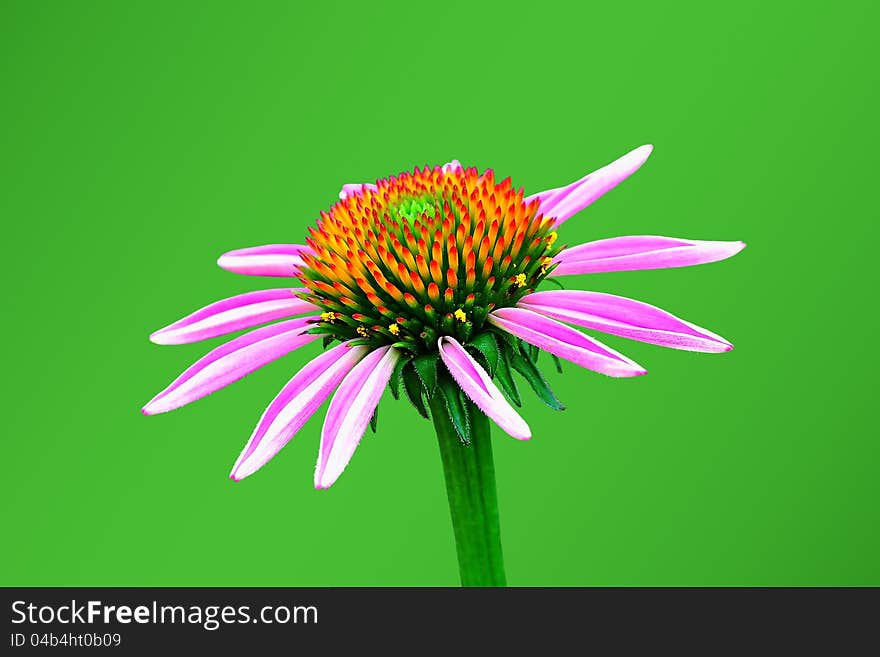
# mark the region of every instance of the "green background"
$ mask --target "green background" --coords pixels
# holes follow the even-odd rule
[[[456,585],[457,571],[438,453],[429,424],[385,393],[377,436],[367,435],[340,481],[327,492],[311,487],[322,412],[265,469],[238,485],[226,476],[265,406],[288,378],[318,350],[313,345],[203,400],[167,415],[143,418],[139,408],[214,343],[162,348],[147,341],[148,333],[213,300],[281,282],[233,275],[214,265],[224,250],[266,243],[302,241],[307,226],[335,199],[340,186],[454,158],[508,177],[531,192],[568,182],[645,142],[656,152],[638,174],[566,224],[560,238],[568,244],[629,233],[746,241],[750,247],[730,261],[693,268],[576,277],[571,285],[641,298],[722,334],[737,345],[729,355],[691,354],[609,337],[606,341],[651,370],[637,380],[612,380],[570,365],[550,382],[570,408],[558,415],[529,397],[523,412],[535,433],[531,443],[494,435],[508,579],[514,585],[880,585],[876,412],[877,246],[876,172],[878,98],[877,3],[739,3],[714,9],[703,3],[313,3],[4,2],[0,7],[0,151],[3,242],[3,440],[1,584],[15,585]]]

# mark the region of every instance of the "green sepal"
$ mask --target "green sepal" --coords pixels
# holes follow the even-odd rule
[[[531,362],[536,364],[541,350],[537,346],[529,344],[528,347],[528,351],[527,355]],[[524,355],[526,355],[525,350],[527,348],[523,344],[523,349]]]
[[[533,361],[525,355],[525,348],[518,353],[511,350],[510,357],[510,365],[525,378],[539,398],[547,405],[556,410],[564,410],[565,406],[558,400],[541,373]]]
[[[484,371],[489,372],[489,365],[484,355],[479,351],[475,349],[469,350],[470,354],[479,365]]]
[[[402,372],[404,367],[411,359],[404,356],[398,359],[393,370],[389,381],[389,385],[394,399],[399,399],[399,390],[402,377]]]
[[[332,335],[325,335],[325,336],[322,340],[322,349],[326,349],[335,339],[336,338]]]
[[[470,430],[470,420],[468,414],[466,401],[462,399],[463,393],[455,381],[448,375],[439,376],[438,383],[438,387],[443,396],[448,416],[458,436],[462,443],[469,445],[471,441]]]
[[[499,343],[502,348],[507,347],[518,351],[522,341],[520,339],[504,330],[493,327],[493,332],[499,340]]]
[[[374,410],[370,420],[370,427],[373,433],[375,434],[377,430],[378,415],[378,411],[379,405],[378,407],[378,403]]]
[[[421,380],[414,368],[409,364],[403,370],[403,383],[409,400],[421,416],[427,419],[430,417],[425,403],[423,395],[425,391]]]
[[[492,332],[483,332],[465,346],[471,347],[481,353],[485,358],[487,364],[490,377],[494,377],[498,366],[499,354],[498,342]]]
[[[522,403],[518,388],[510,370],[509,360],[507,353],[508,349],[504,345],[501,350],[496,371],[496,379],[502,391],[511,403],[521,408]]]
[[[412,360],[412,364],[422,383],[426,393],[429,398],[433,395],[437,386],[439,353],[435,353],[422,355],[417,357]]]
[[[563,373],[562,364],[560,359],[555,354],[551,354],[551,356],[554,362],[557,372],[561,374]]]

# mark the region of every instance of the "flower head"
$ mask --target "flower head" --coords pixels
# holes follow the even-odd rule
[[[231,251],[217,261],[226,270],[250,275],[298,278],[303,287],[257,291],[218,301],[151,335],[158,344],[179,344],[210,338],[277,320],[285,320],[250,331],[209,352],[144,407],[145,415],[168,411],[207,395],[301,346],[323,337],[326,350],[297,372],[267,408],[230,474],[240,480],[260,468],[282,448],[335,389],[323,428],[315,478],[317,488],[330,486],[345,468],[374,415],[384,388],[389,385],[394,396],[405,395],[422,415],[429,416],[425,399],[441,394],[461,440],[468,442],[468,426],[457,409],[468,399],[513,438],[529,439],[532,431],[512,406],[522,403],[511,372],[519,372],[544,402],[562,408],[535,364],[540,350],[616,378],[645,374],[642,366],[569,325],[674,348],[707,352],[727,351],[733,346],[719,336],[646,303],[609,294],[562,289],[539,291],[538,286],[550,276],[686,266],[721,260],[737,253],[745,244],[650,236],[618,237],[567,247],[557,241],[561,224],[632,174],[652,152],[646,145],[569,185],[526,196],[507,179],[496,183],[493,172],[462,167],[457,161],[361,185],[344,185],[338,202],[320,216],[303,245],[276,244]]]
[[[317,330],[338,340],[355,339],[374,348],[389,344],[415,355],[437,351],[437,338],[446,335],[465,343],[482,330],[492,309],[513,306],[553,270],[543,265],[562,249],[555,246],[554,220],[540,213],[538,199],[526,201],[521,190],[515,191],[509,178],[496,184],[492,170],[480,174],[476,169],[458,166],[433,167],[399,175],[350,192],[319,219],[310,232],[297,276],[309,291],[298,296],[324,311]],[[333,322],[322,321],[327,313],[335,313]]]

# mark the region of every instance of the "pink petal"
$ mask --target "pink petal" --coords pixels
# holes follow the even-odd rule
[[[566,249],[556,256],[553,262],[560,263],[553,271],[554,275],[580,274],[679,267],[709,263],[729,258],[745,248],[745,243],[737,241],[704,241],[656,236],[626,236],[590,242]]]
[[[553,188],[528,196],[524,198],[524,203],[528,205],[530,203],[535,200],[538,200],[540,205],[542,205],[549,199],[564,189],[566,189],[574,185],[578,184],[578,181],[564,188]]]
[[[493,311],[487,319],[490,323],[538,347],[581,366],[614,377],[629,377],[645,374],[646,370],[631,360],[597,341],[565,325],[530,310],[508,307]]]
[[[246,333],[211,351],[186,370],[165,389],[153,398],[141,411],[147,416],[172,410],[208,395],[238,380],[259,368],[316,339],[321,336],[305,333],[311,322],[319,321],[319,317],[306,317],[281,322]]]
[[[344,184],[339,194],[340,200],[344,200],[351,194],[361,193],[365,189],[373,191],[377,191],[378,189],[377,185],[370,183],[364,183],[362,184]]]
[[[462,169],[461,163],[457,160],[453,160],[441,166],[441,170],[443,173],[447,173],[451,171],[458,171]]]
[[[164,345],[184,344],[208,339],[279,319],[305,313],[313,313],[319,310],[317,307],[296,297],[296,293],[309,292],[304,288],[281,288],[245,293],[213,303],[151,334],[150,339],[154,343]]]
[[[220,267],[230,272],[248,275],[280,277],[294,277],[297,269],[304,265],[300,256],[301,252],[310,252],[307,246],[294,244],[272,244],[235,250],[222,254],[217,262]]]
[[[500,428],[513,437],[522,440],[530,440],[531,434],[529,426],[510,405],[485,371],[453,337],[444,336],[438,339],[438,348],[440,356],[453,378],[468,396],[485,414],[496,422]]]
[[[555,218],[557,227],[578,212],[582,210],[638,170],[652,152],[653,146],[643,145],[602,168],[597,170],[566,186],[541,192],[530,196],[525,199],[527,203],[535,199],[540,201],[539,211],[546,216]]]
[[[373,351],[357,364],[342,381],[330,404],[324,424],[315,476],[315,488],[327,488],[335,482],[348,464],[387,385],[400,352],[387,345]]]
[[[678,349],[705,352],[723,352],[731,350],[733,345],[719,336],[656,307],[636,300],[604,293],[574,290],[555,290],[538,292],[524,296],[517,306],[560,320],[611,334],[645,342]]]
[[[252,474],[273,458],[302,427],[345,376],[368,351],[366,346],[352,346],[348,343],[343,343],[318,356],[299,371],[279,393],[264,412],[250,439],[234,465],[230,477],[236,480],[240,480]]]

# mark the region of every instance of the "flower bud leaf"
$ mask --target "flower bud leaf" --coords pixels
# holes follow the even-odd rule
[[[533,361],[529,358],[523,355],[523,352],[516,352],[511,350],[510,357],[510,365],[525,378],[536,394],[544,403],[555,410],[564,410],[565,406],[558,400],[542,374]]]
[[[500,350],[496,374],[496,379],[500,388],[509,401],[519,408],[523,405],[519,393],[518,388],[510,370],[509,360],[507,354],[507,350],[502,342],[502,349]]]
[[[469,445],[471,441],[470,432],[470,421],[467,406],[467,398],[456,383],[446,371],[442,376],[438,377],[438,388],[442,393],[449,418],[462,444]]]
[[[420,378],[410,362],[403,370],[403,382],[407,397],[419,414],[426,419],[431,419],[425,403],[424,396],[424,387]]]
[[[412,360],[413,366],[421,381],[428,398],[432,397],[437,387],[439,354],[436,352],[419,356]]]
[[[411,359],[403,357],[398,359],[391,376],[389,380],[389,385],[394,399],[399,399],[399,394],[400,384],[402,380],[402,373],[403,369]]]
[[[485,359],[488,369],[489,375],[493,377],[498,366],[499,354],[499,350],[498,343],[493,333],[487,331],[482,333],[469,343],[466,346],[478,351]]]

